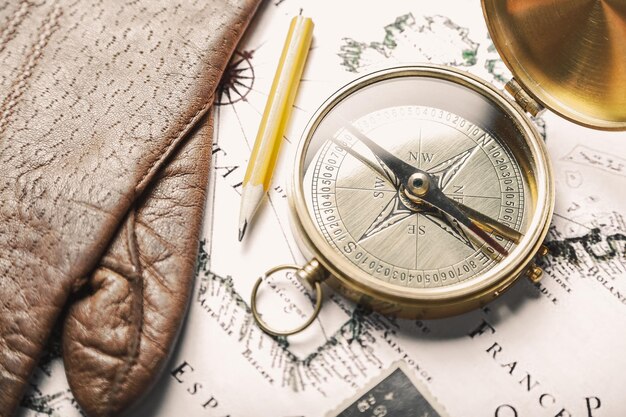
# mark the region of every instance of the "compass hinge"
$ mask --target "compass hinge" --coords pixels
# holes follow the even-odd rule
[[[536,101],[532,96],[525,91],[522,87],[515,79],[511,79],[505,86],[505,89],[513,96],[515,100],[525,111],[529,113],[534,117],[538,116],[542,112],[545,110],[543,106]]]

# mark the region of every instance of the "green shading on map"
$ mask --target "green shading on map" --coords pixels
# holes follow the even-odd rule
[[[479,44],[468,38],[468,30],[459,26],[444,16],[426,16],[416,19],[413,14],[409,13],[397,17],[394,22],[384,27],[384,35],[381,41],[363,42],[350,38],[344,38],[338,55],[341,59],[341,65],[349,72],[360,72],[363,68],[381,61],[390,59],[399,62],[431,62],[459,66],[470,66],[476,64],[476,56]]]

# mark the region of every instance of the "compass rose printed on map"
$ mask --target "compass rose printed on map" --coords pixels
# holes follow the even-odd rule
[[[233,57],[226,68],[216,95],[215,105],[220,105],[233,104],[246,99],[246,96],[252,91],[254,84],[254,70],[251,64],[254,52],[253,50],[246,50],[242,51],[235,51]]]

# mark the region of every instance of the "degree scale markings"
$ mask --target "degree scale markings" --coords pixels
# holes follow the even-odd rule
[[[422,242],[421,230],[429,225],[420,221],[421,213],[411,218],[416,220],[402,220],[392,223],[376,233],[387,234],[381,238],[386,245],[394,245],[399,232],[395,228],[407,221],[411,221],[414,226],[409,226],[414,232],[411,265],[390,262],[389,256],[362,247],[354,237],[354,227],[349,226],[352,214],[341,201],[345,200],[345,192],[360,193],[359,205],[368,204],[364,199],[368,193],[377,192],[386,196],[383,200],[388,201],[395,192],[392,188],[382,189],[362,183],[346,183],[346,165],[353,163],[345,157],[351,153],[333,146],[334,141],[326,141],[314,157],[315,163],[308,167],[314,171],[310,188],[313,205],[310,211],[315,218],[318,228],[327,242],[346,258],[366,272],[380,279],[402,285],[429,287],[445,285],[465,280],[494,266],[496,261],[490,258],[486,259],[482,245],[474,245],[474,249],[452,264],[430,267],[420,260],[425,249],[429,244],[430,238]],[[460,150],[478,148],[482,149],[480,160],[485,169],[491,165],[491,175],[481,171],[480,176],[488,176],[493,183],[490,188],[497,187],[499,196],[487,193],[455,193],[453,187],[445,192],[447,196],[468,199],[481,206],[486,201],[501,202],[495,206],[491,204],[494,217],[519,231],[523,218],[524,190],[519,169],[507,149],[502,147],[498,140],[465,120],[457,124],[445,121],[458,116],[435,109],[416,106],[407,106],[403,108],[394,108],[394,117],[389,117],[391,109],[385,109],[363,117],[355,124],[369,132],[382,126],[407,120],[440,125],[440,129],[453,129],[474,144]],[[418,138],[420,152],[429,152],[429,135],[419,133]],[[456,182],[466,188],[468,184],[461,184],[455,179],[459,171],[466,169],[467,160],[462,160],[463,165],[454,174],[447,177],[447,188]],[[446,157],[441,155],[425,169],[430,169]],[[324,180],[328,186],[322,192],[319,181]],[[354,247],[361,253],[359,259],[354,259]],[[470,269],[459,278],[454,270],[463,272],[466,268]],[[508,249],[513,247],[512,242],[501,242]],[[418,270],[416,265],[421,262],[425,267]],[[432,277],[427,285],[423,277]],[[505,205],[513,196],[515,201]],[[402,112],[410,113],[402,119]],[[405,279],[393,279],[401,275]],[[446,228],[453,229],[448,222]],[[419,165],[424,162],[418,157]],[[326,210],[327,215],[323,215],[322,210]],[[392,235],[397,237],[388,241]]]

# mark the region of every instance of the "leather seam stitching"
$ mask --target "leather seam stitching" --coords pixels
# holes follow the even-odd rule
[[[0,132],[2,132],[13,112],[18,100],[22,95],[26,89],[28,81],[31,78],[33,69],[37,66],[38,62],[42,55],[44,49],[58,26],[58,20],[62,13],[62,10],[56,3],[52,10],[42,22],[39,28],[39,41],[32,45],[31,49],[25,57],[25,61],[21,66],[19,74],[11,86],[11,91],[0,105]]]
[[[29,8],[33,5],[29,1],[23,0],[20,7],[17,9],[15,11],[9,20],[7,25],[0,33],[0,52],[4,51],[7,45],[14,37],[16,33],[19,26],[23,21],[28,12]]]
[[[148,169],[143,175],[135,188],[136,193],[137,192],[145,187],[144,183],[148,177],[149,178],[159,169],[162,162],[163,161],[170,157],[171,154],[176,146],[184,136],[186,136],[199,119],[201,119],[211,106],[213,103],[214,92],[204,105],[196,111],[196,112],[189,120],[174,136],[170,142],[166,145],[166,149],[164,153],[152,163]]]

